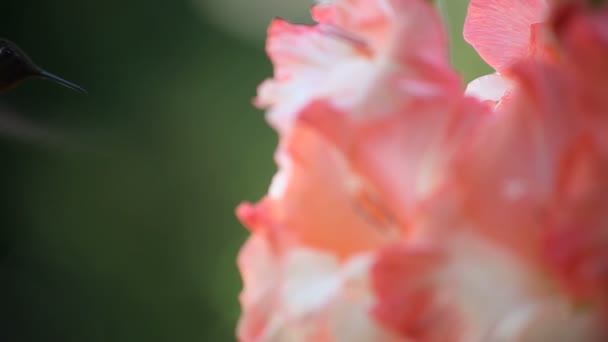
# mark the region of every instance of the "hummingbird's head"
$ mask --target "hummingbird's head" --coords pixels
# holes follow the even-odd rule
[[[0,92],[15,86],[23,80],[40,74],[42,70],[35,64],[31,60],[20,48],[13,43],[5,39],[0,39]]]
[[[16,44],[8,40],[0,38],[0,93],[15,86],[25,79],[32,77],[38,77],[51,80],[69,88],[85,93],[87,92],[81,87],[75,84],[50,73],[37,66]]]

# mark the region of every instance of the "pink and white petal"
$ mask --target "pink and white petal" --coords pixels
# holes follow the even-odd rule
[[[512,84],[510,80],[497,73],[482,76],[471,81],[467,86],[465,93],[466,95],[475,97],[481,101],[491,101],[494,103],[499,102],[505,94],[512,86]]]
[[[471,139],[474,130],[489,112],[488,108],[471,98],[463,100],[458,97],[447,97],[418,98],[398,112],[364,119],[354,118],[346,112],[341,111],[325,101],[319,101],[310,105],[300,116],[302,121],[314,127],[341,150],[352,165],[353,170],[371,184],[383,202],[389,216],[401,224],[408,221],[409,217],[416,206],[448,186],[451,170],[451,165]]]
[[[424,341],[512,341],[507,338],[500,339],[499,337],[519,335],[521,331],[537,318],[535,311],[530,314],[529,309],[555,300],[540,273],[524,260],[519,258],[500,246],[465,231],[455,232],[453,242],[443,246],[402,244],[390,247],[380,252],[380,256],[372,271],[372,279],[378,300],[373,312],[381,323],[406,338]]]
[[[241,300],[244,304],[260,301],[271,287],[276,279],[276,257],[273,253],[269,242],[261,236],[254,234],[247,241],[240,251],[238,258],[238,266],[242,273],[243,282],[248,285],[240,296]]]
[[[295,341],[322,341],[343,342],[376,340],[379,341],[397,341],[393,335],[378,325],[368,311],[374,298],[367,281],[373,254],[360,254],[341,262],[331,253],[305,248],[296,248],[283,255],[275,272],[281,277],[275,284],[274,292],[279,294],[280,304],[273,307],[262,332],[256,341],[272,342]]]
[[[336,256],[330,253],[306,248],[298,248],[284,255],[283,272],[283,279],[281,287],[281,302],[283,306],[283,313],[288,317],[306,317],[322,311],[336,297],[342,286],[342,280],[339,274],[340,268],[340,261]]]
[[[320,23],[330,24],[334,17],[334,8],[333,4],[334,0],[316,0],[314,4],[311,9],[311,17],[315,22]]]
[[[271,187],[272,192],[269,200],[273,205],[276,223],[300,244],[313,248],[332,251],[340,256],[347,256],[352,253],[372,249],[395,238],[399,231],[398,227],[383,224],[370,218],[368,213],[371,209],[360,195],[372,190],[353,172],[343,155],[327,140],[315,130],[298,124],[290,136],[281,142],[277,155],[280,170]]]
[[[275,314],[269,321],[263,335],[260,335],[256,340],[238,340],[240,341],[263,342],[306,342],[311,340],[310,330],[300,324],[295,324],[288,322],[279,314]]]
[[[370,47],[374,54],[384,56],[402,66],[406,65],[417,59],[424,60],[429,64],[437,66],[446,66],[448,58],[447,53],[447,36],[444,30],[438,13],[428,1],[412,0],[343,0],[320,6],[313,11],[313,17],[323,24],[332,26],[358,37]]]
[[[369,341],[396,342],[402,340],[379,324],[370,313],[374,300],[374,295],[370,287],[369,276],[375,253],[366,253],[354,256],[344,265],[341,271],[342,283],[342,289],[334,299],[332,304],[327,313],[327,329],[332,341],[341,342],[362,342]]]
[[[520,317],[522,311],[527,312],[529,308],[543,305],[547,302],[558,301],[542,274],[533,261],[522,258],[508,249],[474,233],[465,231],[456,236],[448,248],[449,252],[448,256],[449,260],[443,283],[450,284],[452,288],[447,289],[454,297],[454,302],[460,308],[462,327],[465,335],[464,341],[486,340],[499,341],[495,336],[499,334],[504,322],[519,317],[520,327],[525,327],[527,322],[536,318],[536,313]]]
[[[339,66],[332,70],[326,69],[308,72],[306,76],[301,76],[285,82],[277,82],[273,80],[267,80],[259,88],[259,96],[272,104],[266,114],[267,121],[282,135],[289,133],[299,112],[314,100],[322,98],[329,98],[339,106],[346,108],[353,108],[367,97],[368,88],[375,84],[376,72],[373,66],[363,59],[356,58],[339,62]],[[357,84],[343,81],[353,75],[357,75]]]
[[[274,285],[273,292],[277,294],[280,304],[276,306],[268,322],[264,338],[260,341],[275,342],[292,341],[296,342],[317,340],[322,341],[321,337],[324,336],[325,326],[324,318],[325,312],[341,289],[343,281],[340,271],[342,266],[336,256],[330,253],[306,248],[294,247],[281,256],[279,266],[273,271],[280,275],[278,280]]]
[[[281,18],[275,18],[271,23],[268,29],[268,38],[266,44],[266,52],[270,56],[274,69],[274,78],[279,81],[288,80],[301,73],[329,69],[346,57],[357,52],[351,42],[338,40],[327,34],[317,25],[293,24]]]
[[[548,6],[545,0],[470,0],[464,27],[464,39],[473,46],[484,60],[496,70],[504,74],[508,67],[519,60],[529,55],[531,46],[530,42],[532,25],[546,21]]]
[[[335,304],[330,309],[328,316],[328,325],[329,333],[333,341],[338,342],[366,342],[370,341],[387,342],[402,342],[406,341],[401,337],[378,323],[376,319],[369,313],[372,306],[372,297],[370,294],[370,300],[358,301],[339,298]]]
[[[365,84],[375,69],[370,64],[367,56],[360,54],[357,47],[350,42],[325,33],[319,26],[312,26],[291,24],[282,19],[275,19],[269,29],[269,37],[267,43],[267,51],[273,62],[275,73],[274,78],[265,81],[259,86],[255,104],[260,107],[269,109],[267,116],[269,122],[280,132],[285,132],[289,131],[296,113],[311,100],[320,97],[329,97],[349,99],[358,99],[362,90],[357,84],[346,81],[356,73],[359,82]]]
[[[532,304],[513,313],[498,323],[491,337],[493,341],[504,341],[539,342],[543,341],[570,342],[586,341],[595,342],[603,341],[601,329],[597,326],[595,317],[589,312],[573,310],[571,305],[568,301],[567,297],[563,297]]]
[[[371,275],[371,281],[376,300],[371,312],[381,325],[390,330],[402,338],[417,341],[438,341],[437,337],[445,337],[447,333],[456,333],[457,330],[447,332],[447,327],[457,316],[455,310],[448,305],[439,308],[444,313],[438,315],[435,302],[437,295],[437,277],[445,261],[445,255],[441,249],[435,246],[414,246],[405,243],[387,247],[379,250],[377,259],[372,268]],[[449,336],[453,340],[457,340],[458,334]]]
[[[243,275],[245,287],[241,295],[243,313],[239,322],[238,335],[241,341],[271,342],[319,340],[319,336],[325,336],[327,331],[326,322],[327,311],[345,291],[345,286],[365,289],[365,283],[358,279],[364,279],[369,265],[368,257],[353,258],[343,265],[333,253],[295,246],[281,254],[273,253],[269,242],[259,235],[252,235],[239,255],[239,266]],[[363,298],[353,298],[357,301],[363,302]]]
[[[408,0],[389,0],[380,2],[389,4],[392,10],[389,14],[389,18],[394,26],[388,48],[389,54],[395,60],[407,68],[408,66],[424,64],[442,72],[450,72],[448,50],[448,39],[440,16],[430,1]]]
[[[237,332],[240,341],[246,342],[263,341],[260,337],[267,334],[269,321],[278,305],[278,297],[275,292],[275,288],[279,275],[276,271],[279,264],[277,257],[273,252],[269,242],[261,235],[253,234],[247,241],[239,253],[237,262],[243,279],[244,287],[239,297],[242,309],[242,314],[238,323]]]
[[[381,325],[370,315],[369,310],[371,305],[367,305],[350,301],[334,304],[329,314],[329,333],[333,341],[338,342],[367,342],[371,341],[386,342],[403,342],[407,341],[393,332],[385,328]]]
[[[546,218],[558,167],[563,153],[577,133],[579,128],[570,111],[569,94],[570,86],[559,69],[531,62],[523,65],[514,73],[515,86],[509,93],[508,99],[503,98],[502,103],[479,131],[458,169],[462,189],[466,192],[465,210],[480,232],[517,249],[524,254],[537,253],[541,230]]]

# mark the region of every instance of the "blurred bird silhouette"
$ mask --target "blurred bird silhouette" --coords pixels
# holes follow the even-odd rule
[[[36,65],[16,44],[6,39],[0,38],[0,93],[16,86],[23,81],[29,78],[36,77],[50,80],[69,88],[86,94],[87,92],[80,86],[52,74]]]
[[[0,93],[10,89],[18,85],[23,81],[29,78],[41,78],[51,80],[64,86],[83,93],[87,93],[82,87],[50,73],[36,65],[16,44],[6,39],[0,38]],[[25,142],[35,143],[50,146],[64,145],[65,142],[61,134],[55,130],[30,120],[14,110],[0,104],[0,134],[1,140],[7,139],[16,139]]]

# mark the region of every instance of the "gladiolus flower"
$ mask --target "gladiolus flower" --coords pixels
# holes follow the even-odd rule
[[[508,79],[508,89],[498,108],[466,95],[459,78],[448,62],[446,37],[434,7],[426,0],[338,0],[313,6],[314,25],[296,25],[279,18],[270,25],[267,49],[275,68],[274,77],[261,84],[255,104],[267,109],[267,119],[280,135],[276,158],[278,169],[267,195],[256,203],[242,203],[236,214],[252,233],[237,259],[245,285],[240,297],[243,310],[237,331],[240,342],[306,341],[605,341],[608,315],[608,63],[608,7],[593,8],[580,1],[549,5],[542,1],[472,1],[465,31],[483,57]],[[531,12],[515,20],[527,7]]]

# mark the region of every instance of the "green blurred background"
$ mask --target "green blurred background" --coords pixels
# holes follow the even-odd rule
[[[243,199],[256,200],[264,194],[275,169],[272,156],[277,137],[250,103],[258,83],[272,72],[263,50],[264,30],[271,17],[278,14],[294,20],[306,20],[309,1],[257,0],[142,1],[20,0],[0,3],[0,35],[15,41],[41,66],[88,89],[90,96],[83,96],[49,82],[30,80],[17,89],[0,95],[1,214],[0,247],[0,341],[153,342],[234,341],[234,328],[239,312],[237,296],[241,286],[234,258],[247,233],[233,216],[234,207]],[[454,49],[453,59],[467,79],[489,71],[460,38],[466,0],[451,0],[448,10]]]

